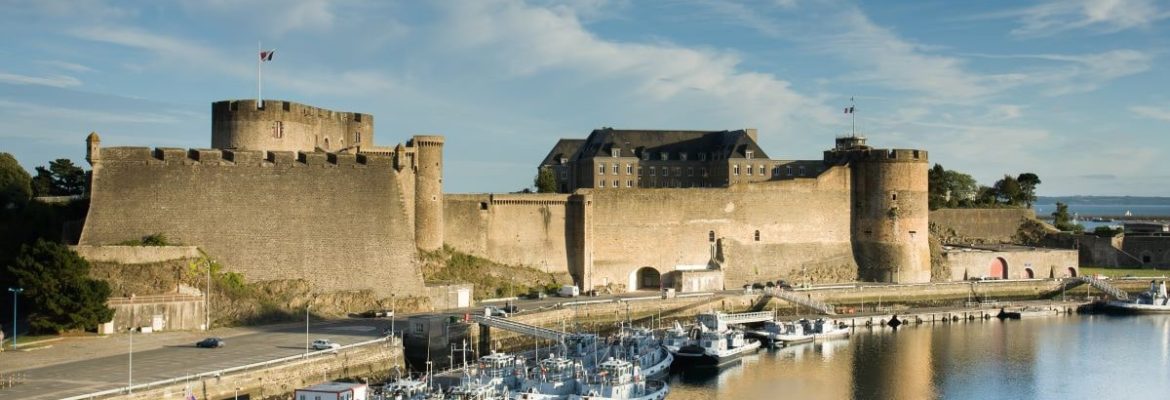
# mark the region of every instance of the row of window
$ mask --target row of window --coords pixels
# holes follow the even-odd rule
[[[709,242],[714,243],[716,239],[715,232],[716,231],[711,230],[710,232],[709,230],[708,238]],[[761,238],[760,232],[759,230],[755,230],[753,236],[754,241],[760,241],[760,236]]]
[[[280,139],[284,137],[284,130],[283,121],[274,121],[272,124],[272,134],[275,139]],[[361,132],[353,132],[353,144],[361,144]],[[328,142],[328,138],[326,138],[326,142]],[[341,140],[344,142],[344,139]]]
[[[712,160],[717,160],[721,159],[721,154],[716,152],[699,152],[696,153],[698,161],[705,161],[709,158]],[[658,158],[661,160],[666,161],[670,159],[670,152],[658,152]],[[642,151],[641,156],[641,160],[651,160],[653,152],[647,151]],[[689,157],[689,153],[685,152],[679,152],[677,155],[677,160],[687,161]],[[620,148],[611,148],[611,157],[621,157],[621,152]],[[745,150],[745,158],[752,159],[754,155],[754,151],[750,150]]]
[[[624,187],[629,188],[637,187],[648,188],[687,188],[710,187],[712,186],[711,182],[700,181],[678,180],[663,179],[661,180],[643,181],[637,182],[633,180],[627,180]],[[597,188],[621,188],[621,180],[615,180],[611,181],[603,180],[599,180],[597,184]]]
[[[741,167],[745,171],[747,176],[751,176],[757,173],[761,176],[765,176],[769,175],[767,166],[762,164],[757,166],[750,165],[750,164],[742,166],[737,164],[732,166],[733,171],[733,175],[741,175]],[[671,176],[672,168],[674,176],[682,176],[681,167],[661,167],[661,176]],[[598,166],[598,175],[604,175],[607,173],[607,164],[601,162]],[[616,175],[620,173],[621,169],[621,165],[616,163],[611,166],[612,174]],[[625,174],[629,175],[633,174],[633,165],[628,163],[625,166]],[[659,169],[653,166],[649,166],[649,176],[656,176]],[[787,176],[793,176],[793,169],[791,165],[785,165]],[[687,176],[695,176],[695,167],[687,167]],[[708,176],[708,171],[706,167],[699,167],[700,173],[703,177]],[[805,176],[805,165],[798,166],[800,176]],[[639,175],[643,174],[643,167],[639,165],[638,170]],[[774,168],[773,173],[778,173]]]

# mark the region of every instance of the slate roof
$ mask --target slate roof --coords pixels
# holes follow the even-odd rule
[[[620,147],[620,157],[641,157],[642,151],[652,152],[653,159],[658,161],[660,152],[667,152],[670,160],[678,160],[679,152],[687,152],[693,160],[697,160],[699,153],[713,153],[721,155],[720,159],[735,158],[745,158],[745,152],[749,150],[754,151],[753,158],[764,159],[769,158],[756,141],[749,137],[745,130],[701,131],[658,130],[618,130],[610,128],[595,129],[581,144],[574,160],[595,157],[611,157],[611,148]]]
[[[566,158],[572,160],[581,146],[586,141],[583,139],[566,139],[562,138],[556,143],[541,163],[540,166],[559,165],[559,158]]]

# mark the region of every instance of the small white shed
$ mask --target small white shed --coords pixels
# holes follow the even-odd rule
[[[328,382],[301,389],[297,389],[294,394],[294,400],[368,400],[368,385],[359,383]]]

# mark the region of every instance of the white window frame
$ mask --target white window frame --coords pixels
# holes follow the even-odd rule
[[[606,164],[602,163],[601,163],[597,165],[599,165],[598,171],[598,175],[605,175]]]

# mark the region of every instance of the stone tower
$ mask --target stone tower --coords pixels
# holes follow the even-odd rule
[[[92,132],[86,137],[87,149],[86,161],[90,163],[91,166],[96,166],[97,162],[99,162],[101,158],[100,151],[100,137],[96,132]]]
[[[427,136],[417,135],[412,138],[410,146],[415,147],[415,234],[417,246],[421,250],[436,250],[442,248],[444,241],[444,234],[442,178],[443,164],[442,153],[444,142],[444,136]]]
[[[859,267],[859,280],[866,281],[909,283],[929,282],[931,277],[930,253],[928,238],[928,185],[927,180],[928,160],[926,151],[910,149],[874,149],[866,145],[864,137],[851,136],[837,139],[835,148],[824,153],[826,161],[832,163],[849,163],[851,171],[851,229],[854,257]]]

